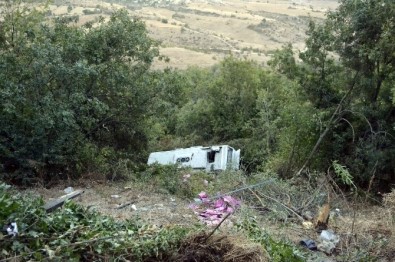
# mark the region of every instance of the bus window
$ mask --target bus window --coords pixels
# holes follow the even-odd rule
[[[215,153],[217,152],[213,151],[209,151],[207,154],[207,157],[208,163],[211,163],[215,162]]]
[[[228,164],[232,162],[233,156],[233,149],[232,148],[228,148],[227,161]]]

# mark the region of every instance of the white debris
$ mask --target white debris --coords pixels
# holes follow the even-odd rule
[[[73,192],[74,190],[74,188],[72,187],[68,187],[63,190],[66,194],[69,194]]]
[[[17,236],[18,234],[18,228],[16,222],[14,222],[10,223],[7,227],[6,230],[8,234],[9,235],[13,236]]]

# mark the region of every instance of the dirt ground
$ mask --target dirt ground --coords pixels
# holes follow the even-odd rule
[[[27,191],[27,193],[33,193],[33,195],[42,196],[45,201],[50,201],[67,194],[63,191],[70,186],[75,190],[83,190],[84,194],[72,200],[88,208],[113,217],[122,220],[126,219],[139,218],[150,224],[166,226],[167,225],[186,225],[192,222],[197,223],[198,221],[191,209],[187,208],[189,202],[170,195],[165,192],[159,192],[155,189],[148,186],[145,187],[133,185],[132,183],[109,183],[90,181],[81,181],[83,180],[68,184],[64,184],[48,189],[40,187]]]
[[[58,185],[50,189],[39,187],[24,192],[42,196],[47,202],[65,194],[64,189],[71,186],[76,190],[81,189],[84,193],[72,201],[118,219],[125,219],[138,218],[147,223],[158,226],[185,225],[197,224],[201,223],[193,212],[188,206],[193,203],[194,199],[181,199],[162,191],[149,185],[138,185],[131,182],[113,183],[90,180],[81,180]],[[391,261],[395,254],[395,230],[393,209],[375,205],[361,203],[354,205],[339,198],[332,203],[331,211],[338,209],[337,213],[329,218],[329,228],[341,238],[334,254],[328,256],[321,252],[310,252],[310,261],[349,261],[361,253],[368,254],[380,261]],[[311,239],[319,243],[319,234],[315,229],[303,226],[300,220],[291,217],[285,220],[277,220],[269,210],[259,212],[253,207],[241,198],[242,206],[224,227],[223,231],[231,229],[236,222],[245,217],[247,213],[254,216],[262,227],[271,235],[279,239],[284,239],[298,245],[301,240]]]

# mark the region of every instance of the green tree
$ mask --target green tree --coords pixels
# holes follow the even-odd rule
[[[377,1],[369,0],[341,0],[338,8],[329,13],[323,24],[310,23],[306,45],[306,50],[299,55],[303,62],[299,65],[297,80],[305,91],[308,98],[319,111],[323,125],[316,142],[302,169],[312,162],[321,163],[318,167],[325,169],[335,160],[339,160],[350,168],[350,172],[357,174],[356,181],[363,185],[374,175],[380,180],[386,181],[394,171],[393,157],[395,153],[394,142],[394,110],[393,97],[395,53],[393,44],[395,25],[394,21],[395,5],[393,1],[381,0]]]
[[[260,69],[255,62],[246,60],[238,60],[232,57],[227,57],[221,64],[217,80],[209,90],[209,100],[211,100],[214,119],[213,134],[216,140],[228,141],[232,139],[248,136],[249,130],[244,128],[245,123],[256,115],[256,103],[257,91],[260,87]]]
[[[145,122],[148,95],[145,91],[144,76],[152,61],[158,54],[155,42],[148,37],[144,24],[139,19],[131,19],[125,10],[115,12],[108,23],[101,22],[98,26],[88,30],[68,25],[65,21],[58,19],[51,23],[45,20],[43,16],[37,16],[35,11],[28,11],[22,7],[11,10],[2,23],[0,57],[0,98],[2,102],[0,106],[0,159],[4,170],[11,172],[24,167],[27,174],[49,173],[53,175],[76,171],[83,172],[99,163],[103,164],[115,161],[118,154],[134,152],[130,156],[136,158],[143,152],[147,145]],[[101,159],[98,163],[94,158]]]

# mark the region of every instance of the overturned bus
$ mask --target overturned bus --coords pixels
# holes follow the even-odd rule
[[[240,165],[240,150],[236,150],[230,146],[226,145],[220,145],[216,146],[210,146],[208,147],[198,146],[187,148],[183,148],[167,151],[154,152],[149,155],[148,161],[148,165],[156,163],[164,165],[169,164],[177,164],[182,167],[190,167],[193,169],[204,170],[208,172],[213,171],[234,170],[238,170]]]

